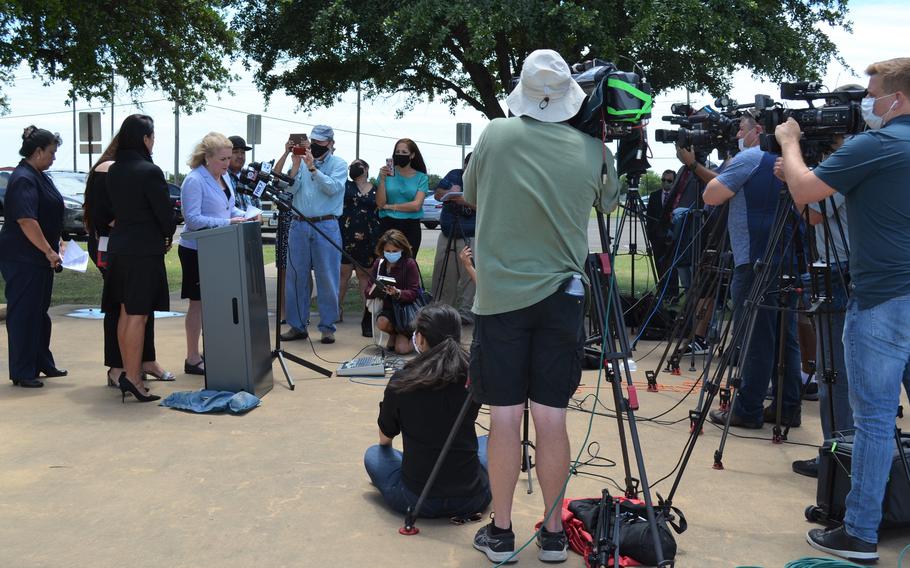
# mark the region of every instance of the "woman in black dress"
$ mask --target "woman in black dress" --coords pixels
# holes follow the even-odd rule
[[[111,230],[115,224],[113,208],[107,186],[107,172],[114,163],[119,144],[119,132],[111,141],[91,170],[87,179],[84,197],[84,223],[88,237],[88,250],[92,260],[105,279],[107,275],[108,260],[107,251]],[[120,374],[124,371],[117,335],[119,316],[119,309],[105,310],[103,327],[104,337],[104,365],[108,367],[106,380],[109,387],[117,387]],[[149,375],[163,381],[175,381],[174,374],[166,371],[157,363],[154,342],[154,317],[149,317],[145,325],[142,358],[143,375]]]
[[[163,172],[152,162],[151,153],[154,143],[154,125],[150,116],[135,114],[124,120],[119,132],[119,147],[113,164],[107,172],[107,185],[116,221],[110,235],[109,247],[109,272],[105,280],[103,306],[104,310],[119,309],[118,340],[125,370],[117,380],[123,394],[131,393],[141,402],[156,400],[161,397],[149,395],[142,382],[142,355],[145,324],[156,310],[165,311],[170,310],[168,285],[164,257],[176,227],[175,218]]]
[[[376,186],[369,181],[369,165],[361,159],[356,159],[350,164],[349,171],[350,181],[346,182],[343,214],[339,219],[344,250],[363,267],[371,267],[375,258],[375,248],[379,233],[379,222],[376,205]],[[349,259],[342,256],[339,292],[339,305],[343,311],[344,300],[350,279],[355,269]],[[370,276],[366,271],[357,268],[357,274],[361,297],[365,298]],[[364,306],[362,321],[362,336],[372,338],[372,323],[370,314]]]

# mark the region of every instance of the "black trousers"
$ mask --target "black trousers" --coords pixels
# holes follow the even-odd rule
[[[56,367],[53,356],[49,348],[51,333],[51,321],[48,313],[51,297],[54,273],[49,266],[10,261],[0,261],[0,270],[5,281],[5,293],[7,301],[7,317],[6,322],[8,339],[9,373],[10,379],[27,379],[37,377],[40,371]]]
[[[421,220],[417,219],[398,219],[390,217],[385,217],[380,220],[381,235],[391,229],[397,229],[403,233],[411,246],[413,257],[416,261],[422,238]]]

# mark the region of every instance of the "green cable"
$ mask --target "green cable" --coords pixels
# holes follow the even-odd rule
[[[587,446],[593,427],[593,421],[595,414],[591,412],[584,440],[580,446],[578,453],[574,459],[559,495],[554,503],[548,510],[541,524],[541,529],[557,509],[561,509],[566,489],[575,469],[581,462],[581,455]],[[614,249],[610,252],[611,272],[607,288],[612,292],[615,276],[615,265],[614,260],[619,242],[619,223],[617,223],[616,231],[614,237]],[[539,528],[522,546],[517,549],[506,559],[493,567],[498,568],[516,560],[519,553],[535,541],[540,532]],[[612,302],[608,302],[602,322],[602,330],[604,330],[601,347],[601,353],[606,353],[606,346],[609,336],[607,325],[609,316],[612,306]],[[604,358],[600,356],[597,385],[594,394],[595,400],[599,400],[599,393],[603,380]]]
[[[898,568],[902,568],[903,564],[903,560],[905,555],[909,550],[910,552],[910,545],[908,545],[904,547],[899,556],[898,563]]]

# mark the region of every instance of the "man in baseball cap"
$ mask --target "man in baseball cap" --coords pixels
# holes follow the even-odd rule
[[[544,515],[552,509],[537,538],[539,560],[558,563],[567,559],[567,540],[558,509],[571,458],[566,423],[566,407],[581,378],[579,352],[583,336],[585,263],[588,252],[587,226],[592,205],[607,212],[616,206],[619,187],[612,156],[601,142],[564,123],[578,112],[585,98],[562,57],[553,50],[533,51],[525,60],[518,85],[506,100],[513,117],[493,120],[482,132],[463,177],[464,199],[478,207],[474,246],[478,284],[474,303],[475,325],[470,367],[473,395],[477,402],[490,405],[489,469],[495,519],[476,533],[473,545],[494,562],[515,561],[515,537],[511,525],[512,500],[521,464],[521,428],[524,405],[529,400],[536,433],[536,468],[544,502]],[[601,176],[601,167],[606,162],[606,176]]]

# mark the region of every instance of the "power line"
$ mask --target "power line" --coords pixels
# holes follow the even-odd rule
[[[28,114],[0,116],[0,120],[27,118],[65,114],[69,114],[73,112],[73,109],[67,109],[67,110]],[[151,100],[126,103],[119,103],[114,105],[114,107],[137,106],[165,101],[169,99],[165,99],[155,99]],[[103,111],[111,108],[110,104],[100,107],[93,107],[81,109],[76,109],[80,112],[95,111]]]

